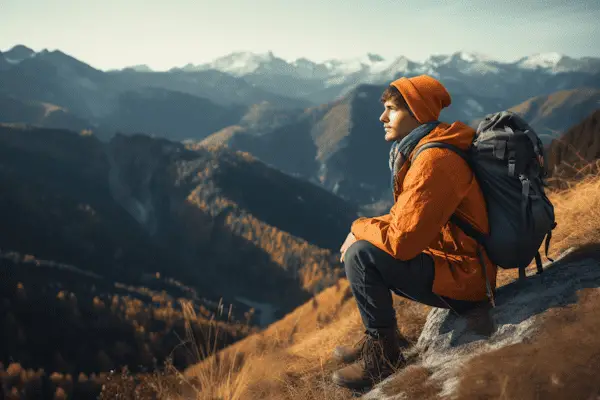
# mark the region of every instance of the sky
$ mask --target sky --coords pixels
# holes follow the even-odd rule
[[[164,70],[189,64],[202,64],[235,51],[268,52],[289,61],[304,57],[319,62],[329,59],[350,59],[374,53],[389,59],[403,55],[415,61],[422,61],[433,54],[449,54],[459,51],[480,53],[501,61],[512,61],[535,53],[556,52],[573,57],[600,56],[600,0],[444,0],[204,0],[0,0],[0,51],[6,51],[18,43],[36,50],[60,50],[99,69],[105,70],[145,64],[156,70]]]

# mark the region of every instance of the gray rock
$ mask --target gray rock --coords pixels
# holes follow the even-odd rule
[[[553,263],[546,265],[543,274],[530,276],[523,282],[516,281],[498,289],[496,295],[496,307],[487,312],[483,310],[477,314],[459,316],[449,310],[441,309],[433,309],[429,314],[424,327],[417,343],[408,355],[416,358],[416,365],[426,368],[433,373],[430,378],[442,387],[441,397],[451,398],[459,381],[457,375],[459,368],[474,356],[528,340],[533,339],[539,326],[538,320],[545,311],[577,302],[577,291],[587,288],[600,288],[600,259],[596,257],[565,257],[572,252],[572,248]],[[397,379],[403,379],[401,371],[379,384],[362,398],[367,399],[402,399],[407,397],[402,393],[385,396],[382,391],[385,385]],[[485,334],[484,329],[477,333],[478,324],[485,323],[485,314],[493,323],[493,330]]]

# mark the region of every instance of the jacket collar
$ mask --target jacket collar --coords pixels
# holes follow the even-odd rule
[[[439,125],[441,121],[433,121],[420,125],[414,129],[407,135],[400,140],[393,142],[390,151],[390,157],[389,164],[390,170],[394,173],[402,166],[397,163],[403,163],[398,156],[402,155],[401,159],[405,160],[411,153],[419,142],[432,131],[435,127]]]

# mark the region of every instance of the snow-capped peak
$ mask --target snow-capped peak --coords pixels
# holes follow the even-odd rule
[[[6,61],[13,64],[17,64],[24,60],[35,56],[35,51],[23,45],[16,45],[6,52],[4,54]]]
[[[490,56],[481,53],[475,52],[459,51],[461,52],[455,53],[455,56],[459,57],[463,60],[467,62],[495,62],[496,60]]]
[[[476,75],[501,74],[511,68],[535,69],[540,68],[549,73],[555,73],[565,71],[574,71],[582,69],[581,62],[558,53],[544,53],[531,55],[512,62],[503,61],[475,51],[459,50],[450,54],[433,54],[423,62],[414,62],[403,56],[386,58],[378,54],[367,52],[353,58],[332,59],[316,62],[304,57],[289,62],[275,55],[270,51],[263,53],[257,53],[245,51],[236,51],[201,65],[187,64],[182,70],[192,71],[214,69],[239,77],[250,75],[268,75],[289,76],[306,79],[321,79],[325,81],[326,86],[347,84],[351,82],[379,83],[388,81],[400,75],[427,74],[437,77],[460,74],[467,75]],[[583,66],[589,70],[597,68],[593,65],[589,67]]]
[[[383,70],[388,67],[388,62],[380,55],[372,53],[368,53],[360,57],[345,59],[331,59],[324,62],[325,66],[333,73],[336,74],[347,75],[357,73],[366,70],[370,70],[371,72],[375,72],[379,70]]]
[[[459,51],[449,55],[443,54],[439,54],[430,56],[425,62],[427,64],[435,67],[446,64],[459,62],[464,64],[467,63],[490,63],[497,62],[491,57],[480,53],[463,51]]]
[[[208,69],[216,69],[237,76],[241,76],[253,73],[261,67],[265,67],[268,69],[275,69],[272,64],[287,64],[285,61],[275,56],[271,50],[265,53],[256,53],[244,51],[237,51],[218,58],[209,63],[201,65],[196,67],[186,66],[186,69],[195,69],[199,70]]]
[[[520,67],[530,69],[542,68],[546,69],[550,68],[555,68],[559,62],[563,59],[564,55],[556,52],[551,52],[547,53],[538,53],[521,59],[516,63]]]

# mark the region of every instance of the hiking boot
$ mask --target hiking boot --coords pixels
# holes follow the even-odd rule
[[[364,343],[369,337],[368,331],[365,331],[365,334],[361,340],[357,342],[354,346],[338,346],[334,349],[332,358],[337,362],[347,364],[353,363],[359,359],[361,355]],[[401,349],[408,348],[410,344],[401,334],[398,329],[395,329],[395,333],[398,337],[398,342]]]
[[[406,362],[401,352],[400,339],[396,332],[396,329],[379,329],[375,335],[368,334],[362,344],[361,354],[357,361],[333,373],[332,378],[333,382],[340,386],[356,390],[360,390],[370,387],[386,378],[394,373],[399,369],[405,366]]]

